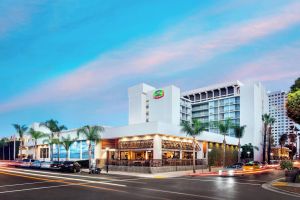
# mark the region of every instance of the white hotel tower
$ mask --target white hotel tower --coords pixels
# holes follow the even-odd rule
[[[269,99],[269,111],[271,116],[275,118],[275,122],[272,128],[272,133],[275,145],[279,145],[279,139],[281,135],[287,133],[285,134],[293,133],[293,132],[290,128],[290,127],[295,125],[295,124],[292,120],[288,118],[287,113],[286,105],[287,101],[287,92],[283,91],[276,91],[268,93]]]

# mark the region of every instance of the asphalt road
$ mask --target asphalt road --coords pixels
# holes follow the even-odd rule
[[[173,178],[143,178],[128,176],[101,174],[103,175],[73,174],[35,170],[8,168],[0,167],[0,200],[84,200],[115,199],[145,200],[148,199],[176,199],[180,200],[187,199],[208,199],[217,200],[230,199],[257,200],[262,199],[266,200],[297,199],[292,197],[266,190],[261,187],[262,184],[279,176],[273,173],[235,177],[189,177],[189,176]]]

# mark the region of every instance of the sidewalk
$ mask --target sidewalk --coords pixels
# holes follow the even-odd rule
[[[119,171],[109,171],[107,174],[105,170],[104,170],[100,173],[103,174],[121,175],[128,176],[133,176],[145,178],[168,178],[179,177],[184,176],[193,175],[193,174],[192,170],[184,171],[178,171],[159,173],[152,174],[142,173],[129,172]],[[202,169],[204,170],[196,170],[196,174],[203,174],[203,175],[212,173],[207,169]],[[214,172],[218,171],[219,168],[212,168],[212,172]],[[89,172],[88,169],[82,169],[82,172],[88,173]]]
[[[300,197],[300,183],[289,183],[284,181],[284,178],[280,178],[270,182],[266,183],[262,185],[263,188],[271,191],[276,192],[283,194],[284,194],[295,197]]]

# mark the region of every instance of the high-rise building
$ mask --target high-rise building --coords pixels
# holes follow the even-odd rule
[[[271,116],[275,118],[275,122],[271,130],[275,145],[279,145],[279,139],[281,135],[287,133],[285,134],[293,133],[293,130],[290,129],[290,127],[295,125],[295,124],[292,120],[288,118],[287,113],[286,105],[287,101],[287,92],[283,91],[273,91],[275,92],[270,92],[268,93],[269,99],[269,112]]]

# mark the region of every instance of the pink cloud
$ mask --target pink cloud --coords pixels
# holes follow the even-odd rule
[[[296,77],[300,75],[300,69],[299,71],[298,61],[297,61],[300,56],[300,45],[296,43],[296,45],[283,48],[283,49],[276,50],[265,55],[259,58],[256,58],[256,60],[245,64],[241,66],[235,71],[226,77],[225,76],[225,80],[235,79],[244,80],[268,81],[280,80],[286,78],[292,78]]]
[[[18,97],[0,105],[0,112],[10,111],[18,108],[48,102],[64,100],[70,98],[75,98],[90,94],[94,92],[98,93],[103,88],[112,82],[124,77],[132,77],[159,71],[161,75],[162,72],[169,73],[198,67],[202,63],[221,53],[227,52],[242,45],[285,29],[300,23],[300,14],[296,11],[300,10],[300,3],[295,3],[289,5],[274,15],[252,20],[216,31],[210,34],[186,38],[176,41],[168,41],[164,35],[160,37],[152,38],[129,45],[119,50],[113,51],[101,56],[93,61],[82,66],[78,69],[68,74],[48,82]],[[253,72],[244,66],[244,70],[237,73],[246,75]],[[239,76],[235,75],[232,79]],[[258,64],[256,68],[260,68]]]

